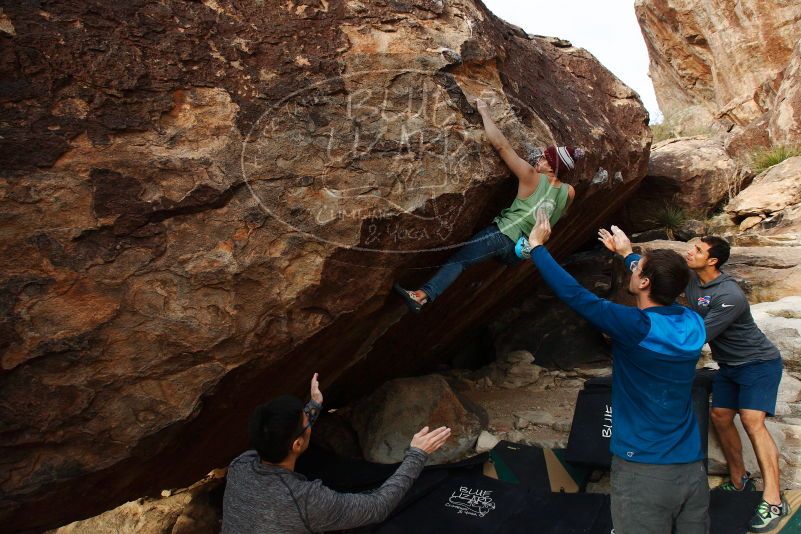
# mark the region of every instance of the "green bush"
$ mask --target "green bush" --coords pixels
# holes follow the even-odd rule
[[[800,156],[801,151],[798,147],[784,146],[778,146],[761,150],[754,153],[752,158],[755,172],[760,173],[777,164],[791,157]]]
[[[679,137],[678,133],[671,123],[664,119],[663,122],[656,124],[651,124],[651,128],[653,139],[652,143],[654,144],[669,139]]]
[[[680,137],[709,136],[713,133],[712,125],[702,125],[690,127],[688,126],[680,126],[678,117],[668,116],[664,116],[662,122],[650,125],[653,139],[651,143],[655,144],[668,139],[672,139]]]
[[[676,231],[687,221],[688,217],[683,208],[666,203],[655,211],[651,221],[664,229],[669,239],[674,240]]]

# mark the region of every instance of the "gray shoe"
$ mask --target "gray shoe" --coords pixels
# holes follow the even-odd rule
[[[764,500],[761,501],[756,511],[749,524],[749,533],[764,533],[772,531],[782,519],[790,514],[790,507],[782,494],[781,499],[781,505],[773,505],[768,503]]]

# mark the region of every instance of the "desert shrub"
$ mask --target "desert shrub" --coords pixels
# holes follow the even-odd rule
[[[665,140],[674,138],[678,136],[672,128],[668,125],[664,123],[657,124],[651,125],[651,127],[653,138],[653,144],[660,142]]]
[[[654,215],[650,220],[655,224],[664,229],[669,239],[674,240],[675,234],[688,219],[687,214],[684,209],[678,206],[666,203],[654,211]]]
[[[678,120],[672,117],[664,116],[661,122],[652,124],[650,126],[652,132],[653,144],[669,139],[681,137],[710,136],[713,132],[712,125],[680,126]]]
[[[759,150],[753,153],[752,158],[755,173],[760,173],[777,164],[789,158],[801,155],[801,148],[789,146],[778,146]]]

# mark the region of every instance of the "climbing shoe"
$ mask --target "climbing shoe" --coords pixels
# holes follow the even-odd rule
[[[394,283],[393,289],[396,293],[402,297],[409,310],[414,313],[418,313],[422,310],[422,306],[426,303],[428,299],[425,299],[421,302],[415,299],[412,291],[407,290],[402,287],[397,283]]]
[[[790,507],[782,494],[780,505],[773,505],[763,500],[759,504],[756,511],[749,524],[749,533],[764,533],[772,531],[782,519],[790,514]]]
[[[750,472],[746,472],[746,474],[741,477],[741,487],[739,488],[732,482],[734,481],[729,480],[718,486],[719,489],[726,491],[756,491],[756,486],[754,481]]]

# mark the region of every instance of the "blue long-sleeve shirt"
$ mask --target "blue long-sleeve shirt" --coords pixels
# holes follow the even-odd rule
[[[693,410],[691,396],[696,364],[706,337],[703,320],[697,313],[678,305],[652,307],[644,309],[617,304],[598,297],[584,288],[555,261],[544,246],[534,248],[531,256],[542,276],[560,299],[612,339],[613,371],[612,408],[613,426],[610,447],[612,453],[628,461],[657,464],[689,463],[703,459],[699,429]]]

